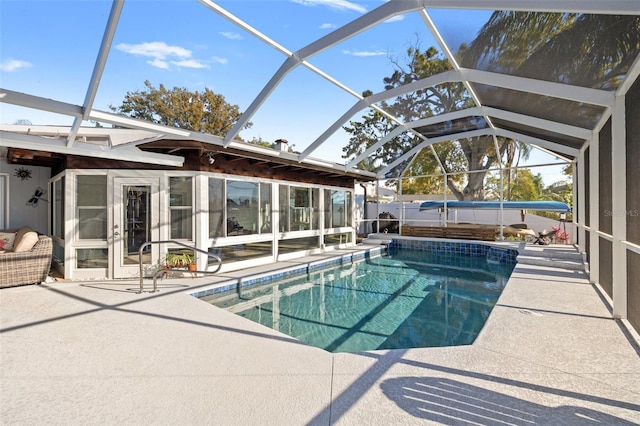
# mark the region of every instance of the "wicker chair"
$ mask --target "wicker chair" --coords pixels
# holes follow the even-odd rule
[[[31,250],[23,252],[8,252],[0,254],[0,288],[10,287],[44,282],[48,275],[51,266],[53,245],[51,237],[44,235],[39,235],[39,240]]]

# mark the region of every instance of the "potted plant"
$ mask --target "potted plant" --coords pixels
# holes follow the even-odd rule
[[[168,252],[165,257],[165,265],[169,267],[170,268],[174,268],[183,266],[183,253],[175,252]]]
[[[187,267],[189,270],[194,271],[196,270],[196,266],[195,259],[193,254],[189,252],[185,252],[183,253],[182,254],[182,265]]]
[[[169,271],[173,268],[169,265],[169,263],[165,257],[160,259],[155,266],[158,268],[154,271],[156,272],[159,270],[163,270],[164,272],[162,275],[163,279],[164,278],[169,275]]]

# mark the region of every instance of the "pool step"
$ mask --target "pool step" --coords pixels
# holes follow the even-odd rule
[[[579,253],[575,247],[571,246],[558,245],[556,246],[528,246],[521,251],[517,259],[518,263],[540,266],[544,266],[560,268],[568,270],[585,271],[585,260],[583,254]]]
[[[388,234],[380,233],[376,234],[369,234],[366,239],[365,237],[362,241],[362,244],[373,245],[387,245],[392,242],[392,238],[390,238]]]

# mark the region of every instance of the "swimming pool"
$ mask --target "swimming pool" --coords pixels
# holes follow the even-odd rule
[[[440,251],[422,251],[390,248],[387,253],[308,273],[301,276],[280,280],[230,293],[200,297],[212,304],[331,352],[354,352],[370,350],[465,345],[473,342],[482,328],[506,283],[516,263],[487,261],[487,256],[452,254]]]

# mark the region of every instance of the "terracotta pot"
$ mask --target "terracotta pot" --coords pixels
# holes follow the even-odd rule
[[[193,264],[190,264],[186,267],[188,267],[188,270],[192,271],[196,271],[197,269],[197,265]]]

